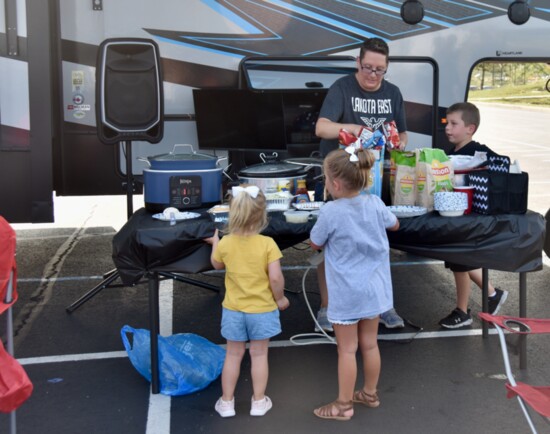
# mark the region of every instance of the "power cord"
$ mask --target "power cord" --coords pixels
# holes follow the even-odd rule
[[[321,332],[319,333],[310,333],[298,334],[291,337],[290,340],[293,344],[298,345],[334,344],[336,344],[336,339],[325,332],[318,322],[309,302],[305,284],[307,276],[310,270],[316,266],[316,259],[323,253],[319,253],[310,258],[311,266],[305,270],[302,280],[302,288],[306,305],[315,324]],[[298,339],[309,339],[306,341],[301,341]],[[310,339],[312,338],[319,338],[317,339]]]
[[[318,322],[309,302],[306,289],[306,279],[309,272],[312,268],[316,268],[319,263],[324,259],[323,251],[308,258],[310,265],[305,271],[302,280],[302,290],[307,307],[312,318],[316,326],[322,332],[318,333],[310,333],[298,334],[291,337],[290,340],[293,344],[298,345],[337,344],[336,339],[325,332]],[[422,332],[423,328],[406,320],[405,320],[407,324],[417,330],[407,339],[392,339],[393,342],[398,343],[410,343],[416,338],[418,334]],[[383,336],[379,336],[378,340],[385,340]],[[305,341],[301,341],[298,339],[309,339]],[[311,339],[313,338],[320,338],[318,339]]]

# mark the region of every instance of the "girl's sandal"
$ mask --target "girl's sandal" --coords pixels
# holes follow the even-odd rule
[[[335,420],[344,421],[350,420],[353,415],[353,401],[344,402],[335,399],[335,401],[314,410],[314,414],[318,417],[325,419],[331,419]]]
[[[362,389],[354,392],[353,398],[353,402],[362,404],[366,406],[371,408],[375,408],[380,405],[380,401],[378,397],[377,392],[370,394],[367,393]]]

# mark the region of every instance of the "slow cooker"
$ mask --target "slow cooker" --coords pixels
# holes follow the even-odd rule
[[[264,162],[244,168],[238,173],[239,181],[242,183],[250,184],[258,186],[264,193],[272,193],[276,192],[281,181],[287,181],[290,185],[293,192],[295,191],[298,179],[305,179],[308,173],[308,168],[299,165],[286,162],[282,162],[277,159],[277,155],[275,152],[273,156],[265,156],[265,154],[259,154]]]
[[[194,152],[191,145],[175,145],[173,152],[144,159],[151,167],[143,170],[144,194],[145,208],[150,212],[156,213],[161,212],[168,207],[173,207],[183,210],[210,207],[221,202],[222,186],[222,168],[217,165],[222,159],[212,155]],[[181,152],[181,149],[190,149],[190,152]]]
[[[143,169],[144,187],[144,198],[145,208],[150,212],[156,213],[161,212],[168,207],[173,207],[183,210],[210,207],[221,202],[222,167],[213,169],[195,170],[159,170]]]

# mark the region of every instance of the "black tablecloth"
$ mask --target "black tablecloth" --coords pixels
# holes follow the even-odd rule
[[[441,217],[436,211],[417,217],[400,219],[400,231],[388,233],[391,247],[419,255],[466,265],[510,272],[536,271],[542,267],[542,251],[544,242],[545,220],[540,214],[529,211],[522,215],[508,215],[487,216],[472,214],[459,217]],[[131,285],[136,283],[149,272],[166,272],[197,273],[211,269],[210,258],[211,247],[202,240],[213,235],[216,226],[222,226],[213,222],[203,210],[200,218],[180,221],[175,225],[154,219],[145,209],[139,209],[113,238],[113,260],[124,284]],[[282,250],[308,239],[313,223],[299,224],[288,224],[280,213],[273,213],[268,227],[263,233],[274,238]]]
[[[166,272],[197,273],[212,269],[210,262],[211,247],[202,240],[213,235],[216,227],[222,228],[223,224],[213,222],[205,210],[196,210],[202,214],[200,218],[179,221],[173,226],[168,222],[158,220],[153,218],[151,213],[142,208],[134,213],[129,220],[113,238],[113,260],[124,284],[131,285],[136,283],[149,272]],[[270,224],[262,233],[273,238],[282,250],[308,239],[313,223],[301,224],[291,224],[286,222],[282,213],[270,213]]]
[[[542,267],[542,254],[545,232],[545,220],[540,214],[530,211],[525,214],[511,214],[487,216],[474,213],[458,217],[442,217],[435,211],[419,217],[400,219],[401,226],[398,232],[388,232],[391,247],[411,253],[423,256],[475,267],[504,271],[517,272],[535,271]]]

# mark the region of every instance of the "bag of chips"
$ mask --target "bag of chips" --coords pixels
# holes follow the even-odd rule
[[[390,192],[392,205],[415,205],[416,195],[416,157],[415,153],[396,150],[391,150],[390,182]]]
[[[416,205],[424,207],[431,211],[434,207],[434,193],[442,191],[453,191],[452,181],[454,176],[453,166],[449,158],[442,149],[431,148],[416,149]]]

